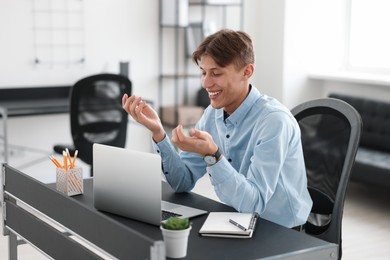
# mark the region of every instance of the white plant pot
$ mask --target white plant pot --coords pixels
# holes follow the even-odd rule
[[[165,229],[162,227],[160,227],[162,231],[165,247],[165,252],[167,257],[174,258],[182,258],[186,257],[187,253],[188,238],[190,231],[192,227],[191,226],[187,229],[183,230],[169,230]]]

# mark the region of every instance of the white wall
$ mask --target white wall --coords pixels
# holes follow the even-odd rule
[[[307,78],[310,72],[322,71],[329,72],[339,70],[343,68],[343,55],[346,44],[345,40],[346,30],[345,17],[346,13],[347,1],[333,0],[319,0],[315,1],[305,0],[297,0],[293,1],[286,1],[285,32],[284,48],[285,53],[283,62],[284,68],[283,79],[284,77],[283,101],[287,106],[291,107],[306,100],[315,98],[328,96],[330,92],[340,93],[377,99],[386,101],[390,101],[390,84],[383,83],[380,79],[384,78],[379,75],[377,80],[371,80],[348,79],[316,80]]]
[[[390,85],[376,85],[360,81],[352,82],[345,82],[333,80],[311,80],[308,75],[314,71],[334,71],[342,67],[345,44],[344,38],[345,34],[345,15],[346,1],[334,0],[296,0],[292,1],[280,0],[246,0],[245,17],[246,17],[244,29],[251,34],[254,40],[256,52],[256,70],[252,81],[261,92],[276,97],[288,107],[291,108],[304,101],[327,96],[330,92],[343,93],[390,101]]]
[[[292,1],[278,0],[271,1],[265,0],[247,0],[245,29],[251,34],[255,42],[256,54],[256,71],[253,79],[254,83],[261,92],[275,97],[290,108],[306,100],[322,97],[324,93],[321,82],[309,80],[307,76],[310,71],[320,68],[338,67],[341,62],[340,53],[344,47],[342,40],[344,31],[342,17],[344,5],[344,1],[334,0],[319,0],[315,1],[305,0],[296,0]]]
[[[308,84],[306,75],[310,68],[311,60],[317,46],[313,42],[319,39],[316,34],[319,27],[313,23],[312,18],[318,15],[313,11],[317,11],[319,0],[314,4],[309,0],[297,0],[293,1],[277,0],[245,0],[245,30],[253,37],[256,54],[255,73],[252,79],[252,83],[263,93],[275,97],[290,108],[306,100],[319,97],[322,91],[321,89]]]
[[[158,13],[158,1],[114,0],[85,0],[86,52],[87,60],[85,68],[73,71],[65,69],[39,70],[32,66],[30,19],[32,0],[24,0],[14,1],[0,0],[0,35],[7,35],[0,42],[0,87],[36,85],[70,84],[80,75],[89,72],[100,72],[104,71],[119,72],[119,61],[130,61],[130,77],[133,81],[134,93],[157,102],[158,86],[158,32],[159,28]],[[340,84],[340,82],[326,82],[308,79],[308,73],[318,69],[337,68],[341,63],[340,57],[344,47],[344,24],[343,19],[345,1],[335,0],[296,0],[292,1],[280,0],[244,0],[244,29],[253,37],[256,54],[256,67],[252,82],[261,92],[276,97],[290,108],[306,100],[324,96],[330,91],[349,92],[380,98],[389,96],[389,90],[385,87],[375,87],[375,91],[370,91],[370,85],[358,84]]]
[[[0,46],[0,88],[39,86],[71,85],[78,79],[89,74],[104,72],[119,73],[119,61],[130,61],[130,77],[133,83],[134,91],[137,95],[147,96],[152,100],[157,99],[157,78],[158,68],[157,64],[158,50],[158,1],[112,0],[84,0],[85,49],[86,61],[83,66],[66,67],[56,66],[51,68],[35,66],[33,62],[34,58],[32,23],[32,0],[20,0],[16,1],[0,0],[0,33],[1,37]]]
[[[281,100],[283,96],[283,91],[282,87],[283,83],[283,55],[284,27],[284,0],[274,0],[270,1],[266,0],[246,0],[244,14],[245,12],[244,30],[252,36],[256,55],[255,68],[255,72],[251,81],[262,93],[275,97]]]
[[[87,57],[99,57],[89,62],[99,64],[104,63],[102,70],[110,70],[119,72],[119,61],[130,61],[130,75],[133,85],[133,93],[143,96],[147,96],[151,100],[157,100],[157,88],[158,80],[157,76],[158,70],[157,62],[158,52],[158,1],[112,0],[84,0],[86,5],[87,30],[87,46],[91,46],[87,50]]]
[[[0,87],[14,87],[56,85],[69,85],[84,75],[106,71],[111,72],[119,72],[119,61],[130,61],[130,77],[133,81],[134,93],[157,102],[158,68],[158,1],[112,0],[85,0],[86,58],[85,67],[73,69],[65,68],[38,69],[33,66],[32,34],[30,25],[32,0],[12,1],[0,0],[0,35],[7,35],[7,40],[0,43],[0,74]],[[252,37],[255,45],[256,57],[256,67],[252,82],[261,92],[275,97],[290,106],[298,102],[318,95],[318,90],[305,85],[306,57],[311,57],[307,50],[309,44],[306,24],[310,24],[310,10],[305,5],[313,6],[309,0],[297,0],[293,3],[283,0],[244,0],[244,28]],[[20,50],[14,54],[9,49]]]

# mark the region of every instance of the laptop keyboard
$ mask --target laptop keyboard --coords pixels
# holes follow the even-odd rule
[[[182,215],[172,212],[164,210],[162,210],[162,220],[165,220],[169,218],[169,217],[173,217],[177,216],[178,217],[182,216]]]

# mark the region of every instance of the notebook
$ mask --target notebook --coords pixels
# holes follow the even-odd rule
[[[202,226],[199,232],[203,236],[223,237],[240,238],[251,238],[255,229],[258,217],[258,213],[250,213],[228,212],[210,212],[206,220]]]
[[[163,201],[162,200],[162,190],[161,159],[159,155],[99,144],[93,144],[93,187],[94,205],[96,209],[112,213],[155,225],[160,225],[162,220],[162,211],[167,211],[182,218],[189,218],[208,213],[207,211]]]

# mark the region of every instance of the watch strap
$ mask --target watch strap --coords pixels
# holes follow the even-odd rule
[[[222,154],[219,147],[218,148],[215,154],[214,153],[214,157],[216,158],[217,162],[218,160]]]

